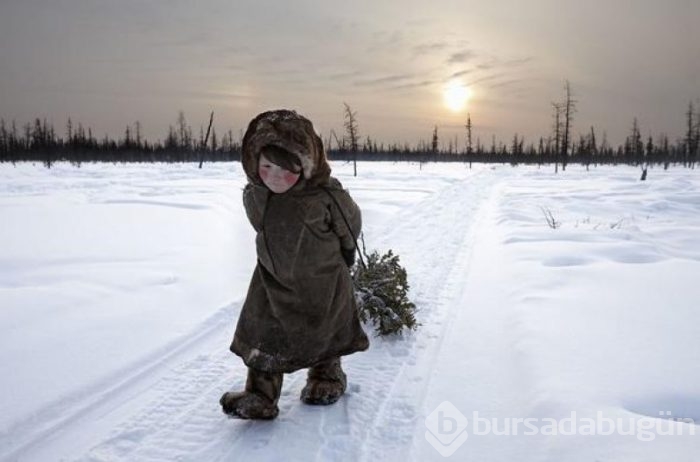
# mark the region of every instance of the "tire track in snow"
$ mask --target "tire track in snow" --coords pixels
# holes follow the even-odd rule
[[[538,389],[533,387],[532,366],[532,355],[516,345],[531,335],[523,324],[521,310],[515,309],[508,294],[512,289],[506,286],[499,290],[505,280],[499,264],[509,264],[509,259],[502,252],[503,237],[497,228],[502,212],[504,182],[499,182],[492,190],[490,199],[482,208],[479,221],[473,235],[473,241],[478,243],[478,247],[472,245],[462,281],[463,289],[454,294],[455,307],[451,310],[450,323],[446,326],[431,353],[424,358],[422,370],[431,371],[431,378],[421,390],[414,390],[414,396],[420,396],[424,409],[413,430],[413,440],[411,446],[397,449],[392,458],[404,460],[430,460],[438,458],[439,453],[425,438],[427,428],[423,419],[443,401],[448,401],[466,416],[474,418],[473,412],[478,412],[481,418],[508,419],[522,417],[538,398]],[[467,432],[470,436],[467,444],[461,445],[454,456],[463,460],[513,460],[526,454],[528,460],[546,460],[546,450],[550,440],[524,436],[515,430],[505,441],[498,432],[475,432],[478,424],[471,419]]]
[[[239,308],[237,304],[231,304],[222,308],[206,320],[194,331],[185,337],[176,340],[134,364],[89,387],[67,397],[46,408],[42,414],[33,416],[16,424],[11,434],[0,436],[4,452],[1,456],[10,460],[46,460],[60,458],[61,451],[70,451],[84,443],[87,437],[83,428],[86,422],[95,422],[102,414],[108,414],[129,406],[144,394],[151,393],[155,382],[171,366],[178,363],[193,350],[197,351],[212,335],[230,330],[230,319]],[[90,432],[99,432],[100,424],[90,427]]]
[[[493,177],[477,175],[446,190],[436,199],[439,203],[436,215],[416,217],[417,226],[408,226],[416,231],[415,241],[420,244],[413,250],[407,249],[399,254],[407,254],[406,264],[409,276],[413,274],[417,276],[418,283],[412,285],[412,295],[419,309],[419,320],[422,324],[415,335],[411,335],[409,359],[402,361],[396,371],[390,389],[382,403],[367,433],[360,460],[371,460],[387,458],[393,460],[403,459],[410,448],[417,421],[422,415],[423,400],[429,383],[433,360],[438,353],[446,332],[451,325],[450,320],[462,292],[461,288],[466,278],[472,246],[473,231],[481,215],[481,210],[492,192],[494,185]],[[394,232],[400,234],[406,231],[400,228]],[[468,203],[459,203],[457,199],[462,200],[468,199]],[[395,236],[388,236],[387,241],[391,240]]]

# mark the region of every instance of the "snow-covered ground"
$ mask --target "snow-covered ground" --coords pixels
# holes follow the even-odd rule
[[[698,460],[700,427],[684,419],[700,420],[700,171],[651,169],[648,182],[640,182],[638,168],[570,168],[555,176],[551,168],[360,163],[356,179],[349,164],[334,163],[334,171],[363,209],[367,247],[397,252],[408,271],[412,297],[419,308],[420,329],[399,339],[373,339],[371,349],[343,360],[350,384],[347,395],[333,407],[308,407],[297,399],[305,381],[305,370],[286,376],[278,419],[269,423],[230,419],[221,413],[218,400],[223,391],[242,388],[246,369],[227,349],[255,260],[253,235],[240,202],[244,176],[238,164],[194,165],[57,165],[50,170],[28,164],[0,166],[0,460],[168,461],[173,460],[432,460],[615,461]],[[557,222],[550,228],[544,215]]]

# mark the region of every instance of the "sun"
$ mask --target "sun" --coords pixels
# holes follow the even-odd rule
[[[471,96],[471,92],[470,88],[466,86],[459,81],[455,80],[449,82],[444,91],[443,95],[444,101],[447,107],[454,112],[458,112],[464,109],[468,101]]]

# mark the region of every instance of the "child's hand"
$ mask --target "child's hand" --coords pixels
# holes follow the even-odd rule
[[[341,250],[342,256],[344,260],[348,267],[352,267],[354,265],[356,252],[355,248],[351,249],[345,249],[341,248]]]

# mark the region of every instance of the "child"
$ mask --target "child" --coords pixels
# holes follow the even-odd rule
[[[230,350],[240,356],[249,368],[244,392],[225,392],[220,401],[225,413],[243,418],[270,419],[277,417],[283,374],[309,367],[307,382],[301,394],[301,400],[308,404],[333,404],[346,390],[346,376],[341,367],[340,356],[367,349],[369,343],[359,321],[349,269],[355,258],[355,240],[361,230],[361,216],[359,208],[337,180],[331,176],[321,140],[309,120],[288,109],[261,113],[251,121],[242,141],[242,164],[249,180],[242,194],[246,213],[257,234],[256,245],[258,260],[238,322]]]

